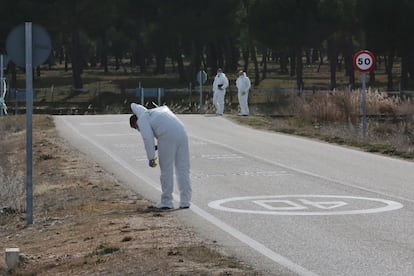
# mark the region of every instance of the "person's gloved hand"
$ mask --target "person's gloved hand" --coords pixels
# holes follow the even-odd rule
[[[158,146],[156,144],[155,146],[155,151],[159,150],[158,149]]]
[[[157,165],[157,161],[156,163],[157,157],[153,157],[155,158],[149,160],[149,167],[155,168]]]
[[[224,85],[222,84],[218,84],[218,88],[221,90],[223,90],[222,86]]]
[[[241,93],[242,96],[246,95],[246,93],[247,92],[243,91]]]

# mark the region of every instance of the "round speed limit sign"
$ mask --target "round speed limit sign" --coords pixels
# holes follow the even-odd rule
[[[354,55],[353,62],[355,69],[363,73],[371,71],[374,68],[375,64],[375,57],[373,53],[367,50],[361,50]]]

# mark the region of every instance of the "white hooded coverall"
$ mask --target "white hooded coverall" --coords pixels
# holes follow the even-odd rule
[[[241,73],[243,74],[240,74],[236,81],[236,85],[238,89],[238,97],[240,108],[240,115],[249,115],[248,100],[249,91],[251,87],[251,83],[249,78],[247,77],[245,72]]]
[[[227,86],[228,87],[229,83],[228,79],[224,73],[221,72],[216,75],[214,80],[213,83],[213,103],[216,109],[216,114],[219,115],[223,115],[224,111],[224,102],[226,91]]]
[[[160,168],[161,172],[160,179],[162,191],[161,201],[155,205],[158,208],[168,207],[173,209],[173,196],[172,196],[174,185],[174,166],[176,171],[177,182],[180,194],[180,207],[189,207],[192,194],[192,190],[190,182],[190,171],[189,150],[188,137],[184,125],[170,110],[167,106],[163,106],[152,109],[147,109],[143,106],[132,102],[131,106],[132,112],[138,117],[137,125],[143,139],[147,155],[148,160],[155,158],[155,145],[154,138],[156,138],[158,143],[158,155]]]

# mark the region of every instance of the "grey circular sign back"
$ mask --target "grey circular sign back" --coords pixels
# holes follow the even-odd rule
[[[50,37],[46,30],[42,27],[36,24],[32,24],[32,66],[35,67],[40,65],[44,63],[50,55],[52,46]],[[10,58],[16,65],[21,67],[25,67],[26,63],[25,56],[25,24],[22,24],[15,27],[9,34],[6,41],[6,49],[7,53]]]
[[[205,71],[201,70],[197,73],[197,77],[196,77],[199,84],[204,84],[206,82],[207,78],[207,73]]]

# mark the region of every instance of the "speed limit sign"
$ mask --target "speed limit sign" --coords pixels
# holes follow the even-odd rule
[[[354,55],[353,62],[355,69],[363,73],[369,72],[370,71],[374,68],[375,64],[375,57],[373,53],[367,50],[361,50]]]

